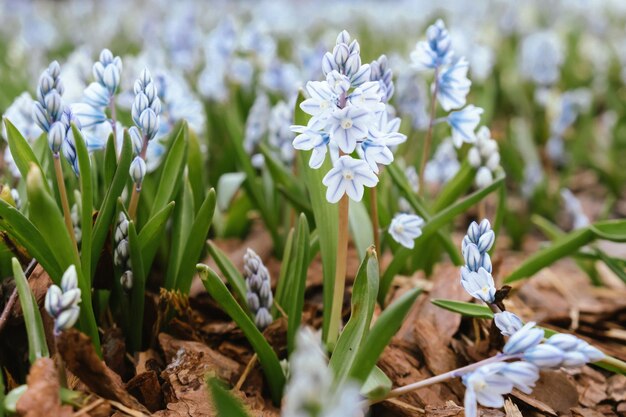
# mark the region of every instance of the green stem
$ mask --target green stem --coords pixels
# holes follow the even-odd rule
[[[57,182],[62,206],[64,216],[65,224],[71,239],[77,257],[79,257],[79,254],[72,221],[70,212],[69,203],[66,190],[59,153],[55,153],[53,156],[55,172]]]
[[[339,203],[339,223],[338,236],[337,261],[335,273],[333,296],[327,342],[329,350],[333,349],[339,334],[339,328],[341,324],[344,294],[347,263],[347,254],[349,234],[349,220],[348,216],[349,210],[349,198],[347,194],[344,194]]]
[[[419,178],[419,194],[420,196],[424,195],[425,184],[424,175],[425,167],[429,157],[432,140],[433,127],[435,123],[436,101],[438,90],[438,77],[439,69],[437,67],[434,74],[434,87],[431,99],[430,119],[428,129],[426,134],[420,167]]]

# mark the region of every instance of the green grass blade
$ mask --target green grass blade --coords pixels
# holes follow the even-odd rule
[[[92,255],[90,280],[93,276],[103,247],[110,228],[114,218],[117,201],[123,190],[129,177],[129,169],[132,157],[131,140],[127,131],[125,129],[124,134],[121,156],[111,183],[107,191],[101,206],[93,229],[91,254]]]
[[[382,312],[368,334],[359,351],[354,362],[355,365],[350,370],[349,377],[363,383],[372,371],[384,349],[389,343],[391,339],[399,329],[421,290],[422,289],[416,288],[404,294]]]
[[[166,270],[164,287],[169,289],[174,287],[179,269],[184,246],[188,238],[195,215],[193,195],[189,182],[183,178],[183,187],[179,192],[177,198],[177,204],[174,210],[171,235],[169,259]]]
[[[460,314],[464,316],[485,319],[489,319],[493,318],[493,313],[488,306],[454,300],[440,299],[434,299],[430,301],[435,305],[446,310]]]
[[[370,373],[361,388],[360,394],[369,399],[375,399],[382,398],[392,389],[392,382],[382,370],[377,366],[375,366]]]
[[[152,217],[148,221],[144,226],[138,236],[141,248],[141,254],[145,272],[147,273],[150,269],[158,248],[161,243],[163,237],[166,229],[167,222],[175,206],[175,202],[171,202]]]
[[[49,351],[47,346],[43,324],[39,309],[36,301],[31,291],[26,278],[19,262],[16,258],[12,258],[12,265],[13,273],[19,297],[20,304],[23,312],[27,335],[29,352],[29,360],[32,365],[38,358],[49,356]]]
[[[170,149],[164,162],[159,184],[153,203],[151,211],[151,218],[153,216],[170,202],[176,194],[176,190],[180,183],[181,173],[185,165],[187,149],[187,123],[183,123]]]
[[[196,217],[192,225],[190,234],[183,251],[180,265],[176,281],[176,288],[187,294],[190,289],[195,270],[195,263],[198,261],[204,247],[205,243],[211,224],[216,203],[216,195],[214,189],[210,189],[203,203],[200,208]]]
[[[244,278],[234,265],[228,258],[212,241],[208,241],[208,250],[210,255],[217,265],[227,281],[235,292],[238,300],[247,308],[246,296],[247,292],[245,280]]]
[[[63,273],[56,253],[50,249],[42,235],[29,219],[24,216],[21,212],[1,198],[0,201],[0,228],[4,230],[21,245],[27,249],[30,255],[37,259],[37,260],[48,273],[55,282],[59,281]]]
[[[82,234],[81,243],[81,265],[84,277],[90,277],[91,265],[92,226],[93,196],[90,157],[83,137],[79,129],[72,123],[72,128],[78,160],[80,175],[81,203],[81,220],[80,225]]]
[[[333,351],[329,364],[335,375],[335,385],[340,386],[344,383],[353,367],[360,367],[360,363],[356,362],[356,357],[364,340],[368,334],[376,303],[379,281],[379,265],[374,247],[372,246],[366,251],[366,255],[360,266],[353,286],[350,318],[342,332]]]
[[[6,118],[4,118],[9,148],[14,159],[16,165],[21,174],[22,178],[27,178],[31,164],[35,164],[43,175],[43,170],[39,161],[36,157],[31,146],[14,125]],[[50,188],[44,175],[43,183],[47,190],[50,191]]]
[[[142,350],[142,339],[144,312],[146,278],[142,256],[141,245],[137,235],[134,222],[130,220],[129,224],[128,235],[130,250],[130,256],[132,265],[133,281],[130,297],[130,308],[131,314],[129,339],[131,352],[136,352]]]
[[[369,247],[374,243],[374,235],[372,227],[372,222],[369,214],[362,201],[360,202],[352,202],[349,206],[349,220],[350,230],[360,261],[364,260]]]
[[[206,289],[209,293],[221,306],[224,310],[237,324],[244,334],[256,353],[262,367],[270,389],[272,399],[275,405],[279,405],[285,382],[285,378],[280,363],[276,354],[263,335],[257,328],[251,319],[236,301],[225,285],[216,273],[207,266],[202,264],[198,264],[197,269],[201,279]]]
[[[288,277],[292,253],[294,250],[294,240],[295,230],[291,228],[287,236],[283,258],[275,292],[274,303],[272,306],[272,316],[276,318],[279,312],[276,303],[282,307],[288,302],[289,298],[286,288],[287,288]],[[311,261],[311,257],[309,253],[308,265]],[[245,282],[244,284],[244,290],[245,288]]]
[[[193,193],[194,206],[197,212],[201,206],[206,188],[205,181],[204,156],[200,146],[199,139],[196,133],[190,128],[188,128],[188,150],[187,161],[188,177]]]
[[[223,387],[221,382],[215,378],[210,378],[208,382],[212,399],[213,400],[212,404],[218,416],[229,417],[249,417],[250,415],[246,411],[244,407],[239,400],[226,389]]]
[[[290,272],[287,276],[287,289],[286,293],[289,294],[290,302],[286,305],[282,306],[287,309],[288,318],[288,331],[287,335],[288,347],[288,351],[292,353],[295,348],[295,338],[300,326],[304,301],[308,266],[309,266],[308,260],[309,240],[309,229],[305,214],[301,214],[297,225],[297,229],[294,240],[295,244],[295,252],[292,253],[293,257],[290,263]]]

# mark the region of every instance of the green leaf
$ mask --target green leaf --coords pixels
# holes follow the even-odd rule
[[[142,339],[144,312],[146,278],[143,265],[141,245],[137,235],[134,222],[130,220],[129,224],[128,235],[130,250],[130,257],[132,265],[133,281],[130,298],[131,309],[130,332],[129,338],[131,352],[136,352],[142,350]]]
[[[131,147],[131,140],[127,130],[125,130],[124,135],[121,156],[111,183],[107,191],[97,216],[93,231],[91,254],[92,258],[91,265],[91,273],[90,280],[93,278],[105,241],[114,218],[117,201],[123,190],[129,177],[129,170],[133,154]]]
[[[611,241],[616,242],[626,242],[626,220],[608,220],[594,223],[589,226],[598,239],[602,239]]]
[[[217,205],[220,211],[228,211],[232,201],[244,182],[246,177],[245,173],[239,172],[234,172],[232,173],[226,173],[220,176],[217,188]]]
[[[174,202],[170,202],[170,203],[148,220],[148,221],[144,226],[138,236],[141,248],[141,253],[144,271],[147,273],[150,269],[158,248],[162,241],[166,228],[167,222],[174,208],[175,204]]]
[[[209,253],[232,288],[235,292],[238,300],[247,308],[247,300],[246,296],[247,292],[245,280],[238,270],[228,258],[212,241],[208,241],[208,247]]]
[[[190,234],[183,251],[180,265],[176,281],[176,288],[180,290],[185,294],[189,292],[195,269],[194,265],[198,260],[202,252],[211,224],[216,202],[216,197],[214,189],[210,189],[203,203],[198,211],[197,215],[192,225]]]
[[[383,311],[371,329],[360,349],[354,362],[356,365],[352,367],[349,377],[363,383],[371,372],[385,347],[388,345],[391,339],[399,329],[421,290],[422,289],[416,288],[405,293]]]
[[[298,223],[294,240],[295,244],[292,260],[290,262],[290,271],[287,275],[286,293],[289,294],[289,302],[282,306],[287,309],[288,318],[288,330],[287,335],[288,347],[288,351],[292,353],[295,348],[295,338],[300,326],[305,295],[306,281],[308,267],[309,233],[308,223],[304,214],[301,214]]]
[[[329,364],[335,375],[335,385],[340,386],[344,383],[352,369],[362,366],[356,359],[362,345],[368,334],[376,303],[379,281],[379,266],[374,246],[370,246],[366,251],[366,255],[360,266],[356,276],[352,291],[351,310],[350,318],[342,332],[333,351]]]
[[[588,226],[563,236],[555,240],[552,245],[533,254],[504,280],[506,284],[529,277],[545,267],[564,257],[576,252],[579,248],[591,242],[595,236],[593,231]]]
[[[322,183],[323,176],[333,167],[330,158],[326,158],[321,167],[315,170],[309,167],[308,162],[312,151],[298,151],[298,167],[308,191],[318,236],[322,261],[323,277],[323,340],[327,343],[328,331],[331,317],[330,317],[333,294],[338,243],[337,239],[338,221],[338,206],[327,201],[325,196],[326,188]],[[306,125],[309,117],[300,109],[300,103],[305,99],[301,90],[295,106],[295,125]]]
[[[49,353],[46,341],[42,320],[37,303],[31,291],[27,280],[19,262],[16,258],[12,258],[12,264],[13,274],[19,297],[20,304],[24,317],[28,341],[29,353],[29,360],[32,365],[38,358],[48,357]]]
[[[464,212],[491,193],[499,188],[504,180],[504,176],[500,176],[493,181],[490,185],[471,194],[459,200],[454,204],[443,210],[427,221],[425,225],[422,229],[422,234],[417,241],[424,241],[434,234],[439,233],[440,229],[451,222],[455,217]],[[394,254],[394,258],[385,271],[381,280],[380,290],[378,299],[381,304],[384,303],[385,298],[394,278],[402,268],[407,260],[411,256],[419,256],[420,254],[413,250],[402,247]],[[460,251],[457,247],[455,256],[460,257]],[[393,172],[390,168],[388,171]],[[387,168],[394,167],[392,165]]]
[[[188,177],[193,192],[194,204],[196,210],[200,208],[204,197],[204,193],[206,189],[204,178],[205,178],[205,173],[203,155],[197,134],[190,128],[188,128],[188,150],[187,161]]]
[[[151,217],[159,211],[173,199],[183,169],[185,165],[186,154],[187,150],[187,123],[184,121],[170,149],[164,162],[163,169],[160,177],[160,181],[154,199],[151,211]]]
[[[208,379],[208,382],[212,399],[213,400],[212,404],[218,416],[239,417],[249,417],[249,415],[239,400],[223,387],[221,381],[215,378]]]
[[[275,405],[279,405],[285,382],[285,378],[280,363],[276,354],[263,335],[257,328],[251,319],[236,301],[216,273],[207,266],[202,264],[197,264],[197,270],[202,281],[206,289],[213,298],[237,324],[244,334],[256,353],[262,367],[270,389],[272,399]]]
[[[441,299],[435,299],[430,302],[439,307],[460,314],[464,316],[485,319],[489,319],[493,318],[493,312],[485,305],[480,305],[472,303],[453,300]]]
[[[0,227],[4,230],[14,239],[28,250],[29,254],[37,260],[48,273],[53,280],[58,283],[63,273],[56,252],[51,250],[51,247],[47,245],[45,239],[36,227],[18,210],[2,199],[0,199]]]
[[[286,242],[281,265],[280,272],[276,287],[274,298],[274,302],[272,306],[272,316],[277,317],[279,313],[277,306],[277,304],[284,308],[284,306],[290,301],[290,296],[286,291],[288,280],[289,280],[288,275],[290,272],[290,265],[292,257],[292,252],[294,252],[294,238],[295,232],[294,228],[291,228],[287,236]],[[306,262],[310,265],[312,260],[310,254],[310,247],[309,250],[309,258]]]
[[[183,181],[183,186],[180,190],[176,199],[177,203],[174,211],[171,235],[169,259],[165,275],[164,287],[170,289],[174,287],[179,269],[185,243],[187,241],[195,215],[193,195],[189,181],[185,178]]]
[[[113,180],[117,165],[117,157],[115,149],[115,140],[113,134],[111,133],[108,138],[105,150],[104,161],[104,184],[111,184]]]
[[[81,243],[81,265],[84,276],[89,277],[91,270],[91,255],[92,233],[93,221],[92,216],[93,206],[92,208],[93,196],[90,157],[82,134],[73,122],[71,126],[74,138],[78,160],[80,175],[81,203],[81,218],[80,225],[82,234]]]
[[[374,234],[372,228],[372,222],[363,202],[353,202],[349,206],[349,219],[350,229],[359,258],[361,261],[366,258],[366,253],[370,245],[374,244]]]
[[[43,174],[43,170],[30,145],[15,126],[6,118],[3,119],[6,127],[6,132],[10,150],[16,165],[21,174],[22,178],[27,178],[31,164],[35,164]],[[43,183],[47,191],[51,190],[44,175]]]
[[[371,400],[383,398],[392,388],[392,382],[382,370],[376,365],[372,370],[363,384],[360,392],[362,396]]]

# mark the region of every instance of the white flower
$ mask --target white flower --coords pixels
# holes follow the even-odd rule
[[[492,275],[483,267],[478,268],[477,272],[472,271],[465,266],[461,268],[461,284],[468,293],[474,297],[483,301],[488,304],[492,304],[495,300],[495,294],[496,290],[494,281]]]
[[[333,90],[327,81],[309,81],[306,85],[306,89],[310,96],[300,104],[300,108],[306,113],[313,116],[310,122],[310,125],[316,125],[321,122],[325,122],[333,113],[338,108],[337,105],[338,96]]]
[[[445,111],[449,111],[464,106],[466,102],[466,97],[470,90],[471,82],[467,77],[467,73],[469,68],[469,64],[465,58],[461,57],[439,74],[437,81],[437,100]]]
[[[358,142],[364,140],[368,133],[368,126],[371,122],[370,111],[364,108],[360,108],[349,106],[342,109],[336,110],[329,121],[330,133],[331,140],[335,142],[344,153],[349,154],[354,151]]]
[[[414,242],[422,233],[421,227],[424,223],[423,219],[416,215],[403,213],[399,213],[393,218],[389,227],[389,232],[393,239],[405,247],[412,249],[414,246]]]
[[[511,336],[523,327],[523,323],[521,319],[516,315],[512,313],[507,311],[503,311],[494,315],[494,321],[496,325],[501,332],[505,336]]]
[[[486,407],[497,408],[503,407],[504,403],[503,395],[510,393],[513,388],[513,383],[506,377],[499,373],[506,365],[504,362],[492,364],[484,365],[477,370],[462,377],[463,383],[466,387],[466,391],[464,400],[465,414],[466,417],[477,417],[477,407],[478,403]]]
[[[458,111],[454,111],[449,114],[446,120],[452,129],[452,139],[454,144],[457,148],[461,147],[463,142],[472,143],[476,142],[476,136],[474,132],[480,121],[480,116],[483,112],[482,108],[475,107],[474,105],[468,105],[468,106]]]
[[[364,186],[373,187],[378,183],[378,178],[372,171],[366,162],[346,155],[344,155],[337,160],[334,166],[326,175],[321,182],[328,187],[326,197],[329,202],[334,203],[338,202],[345,193],[354,201],[361,201],[364,191]]]
[[[318,169],[324,162],[327,151],[327,146],[330,141],[329,135],[323,131],[316,131],[304,126],[292,126],[291,130],[297,133],[301,133],[293,140],[293,148],[300,150],[311,150],[312,152],[309,162],[309,166],[314,169]]]

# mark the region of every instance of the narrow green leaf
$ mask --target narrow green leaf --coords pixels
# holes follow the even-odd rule
[[[193,194],[194,206],[196,210],[199,210],[203,200],[206,188],[205,181],[204,156],[200,146],[199,139],[196,133],[190,128],[188,128],[188,152],[187,159],[188,179],[189,179]]]
[[[185,244],[188,238],[195,215],[193,195],[190,184],[187,179],[183,179],[183,186],[179,191],[176,200],[177,203],[174,211],[171,232],[169,260],[167,264],[164,287],[170,289],[175,285]]]
[[[595,236],[593,231],[588,226],[566,235],[554,241],[552,245],[533,254],[503,281],[507,284],[533,275],[540,270],[556,261],[557,260],[576,252],[579,248],[591,242]]]
[[[369,247],[374,243],[374,236],[371,219],[363,202],[352,202],[349,206],[349,223],[352,236],[360,261],[364,260]]]
[[[242,275],[228,258],[212,241],[208,241],[208,249],[209,253],[232,288],[235,292],[238,300],[247,307],[246,299],[247,290],[245,281]]]
[[[43,175],[43,170],[30,145],[15,126],[6,118],[4,118],[9,148],[14,159],[16,165],[21,174],[22,178],[27,178],[31,164],[35,164]],[[51,190],[44,175],[43,183],[47,191]]]
[[[151,211],[151,217],[159,211],[173,199],[183,169],[185,165],[186,154],[187,150],[187,124],[185,121],[182,125],[170,149],[164,162],[163,169],[160,177],[160,181],[154,199]]]
[[[92,258],[91,265],[91,273],[90,280],[93,278],[100,255],[113,220],[118,199],[124,188],[129,177],[129,171],[132,155],[131,140],[127,130],[125,130],[124,135],[121,156],[111,183],[107,191],[99,210],[93,230],[91,254]]]
[[[239,400],[223,387],[221,381],[215,378],[210,378],[208,382],[213,402],[212,403],[218,416],[239,417],[249,417],[249,415]]]
[[[31,256],[37,259],[53,280],[59,281],[63,273],[57,255],[47,244],[43,236],[30,220],[25,217],[21,212],[1,198],[0,201],[0,228],[4,230],[21,245],[26,248]]]
[[[368,334],[360,349],[354,362],[356,364],[352,368],[349,374],[349,378],[354,379],[360,382],[364,382],[372,371],[382,352],[389,343],[391,339],[399,329],[421,290],[422,289],[416,288],[404,294],[382,312]]]
[[[216,202],[216,197],[214,189],[210,189],[192,225],[190,233],[183,252],[179,269],[176,281],[176,288],[187,294],[190,289],[195,269],[194,264],[198,261],[205,243],[211,224]]]
[[[382,398],[392,389],[392,382],[382,370],[376,365],[372,370],[363,384],[360,392],[362,396],[371,400]]]
[[[217,205],[220,211],[227,211],[231,205],[232,201],[241,187],[246,178],[245,174],[241,172],[235,172],[231,173],[225,173],[221,175],[218,181],[217,192]]]
[[[257,328],[254,323],[237,302],[216,273],[207,266],[202,264],[197,264],[197,270],[206,289],[216,302],[217,301],[228,315],[235,321],[244,334],[256,353],[258,357],[269,385],[272,399],[275,405],[279,405],[285,382],[285,378],[280,363],[276,354],[263,335]]]
[[[129,224],[128,235],[130,250],[130,257],[132,265],[133,281],[130,298],[130,304],[131,314],[130,327],[131,331],[129,336],[131,352],[136,352],[142,350],[142,339],[144,312],[146,279],[142,257],[141,245],[137,235],[134,222],[130,220]]]
[[[493,318],[493,312],[486,305],[482,305],[454,300],[440,299],[435,299],[430,301],[438,307],[469,317],[488,319]]]
[[[328,157],[319,169],[314,170],[308,166],[311,151],[298,151],[298,167],[308,191],[319,239],[323,273],[323,323],[322,327],[323,339],[327,343],[328,331],[333,294],[338,243],[337,239],[338,221],[338,205],[329,203],[326,199],[326,187],[322,184],[322,180],[325,175],[332,167],[332,163]],[[306,125],[309,117],[300,108],[300,103],[305,99],[301,90],[295,105],[295,125]]]
[[[42,320],[37,303],[31,291],[27,280],[19,262],[16,258],[12,258],[12,264],[13,274],[18,292],[20,304],[24,317],[28,341],[29,353],[29,360],[32,365],[38,358],[48,357],[49,353],[46,341]]]
[[[353,286],[350,318],[342,332],[333,351],[329,364],[335,375],[335,385],[340,386],[344,383],[352,369],[362,365],[355,360],[363,342],[367,337],[376,304],[376,298],[378,293],[379,277],[379,266],[374,246],[370,246],[366,251],[366,255],[360,266]]]
[[[167,222],[175,206],[175,202],[170,202],[170,203],[148,220],[148,221],[144,226],[138,236],[141,248],[141,256],[142,256],[144,272],[145,272],[147,276],[150,269],[158,248],[161,243],[163,237],[166,229]]]
[[[82,236],[81,241],[81,265],[84,276],[89,277],[91,270],[91,255],[92,233],[93,222],[92,218],[93,206],[92,208],[93,196],[90,157],[82,134],[78,128],[72,122],[72,128],[78,161],[80,176],[81,202],[81,219],[80,224]]]
[[[296,235],[294,239],[295,245],[295,252],[292,253],[293,258],[290,262],[290,272],[287,277],[288,281],[287,286],[287,292],[292,300],[283,308],[288,308],[287,312],[288,316],[288,331],[287,335],[288,347],[288,351],[292,353],[295,348],[295,338],[300,326],[305,294],[307,272],[308,268],[309,232],[308,223],[304,214],[301,214],[297,225]]]
[[[602,239],[611,241],[616,242],[626,242],[626,220],[607,220],[605,221],[601,221],[591,224],[590,228],[594,233],[598,239]]]
[[[113,180],[117,165],[117,154],[116,156],[114,137],[112,133],[108,137],[107,143],[105,148],[104,163],[104,184],[111,184]]]
[[[294,228],[291,228],[287,236],[284,253],[283,254],[279,277],[277,283],[274,299],[275,300],[272,306],[272,316],[277,318],[279,311],[276,305],[277,304],[284,308],[290,298],[286,290],[287,286],[290,264],[292,256],[291,254],[295,251],[294,246],[294,238],[295,232]],[[309,253],[308,265],[312,261]]]

